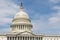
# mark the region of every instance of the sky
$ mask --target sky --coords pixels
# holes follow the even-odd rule
[[[20,4],[22,1],[24,8],[25,12],[26,11],[30,18],[31,22],[33,25],[33,33],[41,34],[39,33],[46,34],[60,34],[60,0],[0,0],[0,34],[1,34],[5,33],[3,34],[10,32],[10,26],[14,17],[20,10]]]

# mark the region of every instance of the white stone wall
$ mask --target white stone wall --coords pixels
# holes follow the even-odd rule
[[[60,40],[60,36],[44,36],[43,35],[42,40]],[[7,36],[3,35],[0,35],[0,40],[7,40]]]
[[[59,37],[55,36],[54,37],[50,36],[52,37],[46,36],[48,37],[43,37],[43,40],[60,40],[60,37],[58,36]]]
[[[7,37],[6,36],[0,35],[0,40],[7,40]]]

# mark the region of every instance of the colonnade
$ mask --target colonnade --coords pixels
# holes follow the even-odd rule
[[[21,36],[23,37],[19,36],[21,37],[7,37],[7,40],[42,40],[42,37],[27,37]]]
[[[23,30],[30,29],[28,30],[32,29],[32,25],[14,25],[13,27],[12,25],[12,30],[16,30],[17,29],[22,30],[25,29]]]

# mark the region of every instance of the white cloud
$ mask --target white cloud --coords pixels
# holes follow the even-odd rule
[[[0,18],[2,16],[6,17],[4,16],[13,15],[19,10],[16,10],[20,7],[18,6],[17,5],[13,3],[8,0],[1,0],[0,3],[0,16],[1,14]]]
[[[56,23],[60,21],[60,18],[56,17],[53,17],[49,18],[49,21],[51,24]]]
[[[54,13],[53,13],[52,17],[51,17],[48,19],[50,23],[55,23],[60,22],[60,6],[55,6],[51,8],[57,11]]]
[[[60,6],[56,5],[58,6],[54,6],[53,9],[60,11]]]
[[[8,0],[1,0],[0,3],[0,24],[4,23],[2,24],[11,22],[11,20],[12,18],[7,17],[15,14],[17,14],[15,13],[19,10],[16,10],[20,7],[18,6],[17,5],[13,3]]]
[[[0,26],[1,27],[3,26],[5,27],[1,29],[1,28],[0,29],[0,31],[1,33],[8,32],[9,32],[9,29],[10,26],[7,25],[10,24],[12,22],[12,18],[11,17],[13,16],[18,12],[19,6],[18,6],[12,2],[8,0],[0,0]],[[6,24],[8,27],[8,28],[5,28]],[[7,30],[8,30],[8,31],[7,31]]]
[[[49,17],[48,16],[50,15],[47,16],[48,18],[47,20],[45,16],[44,15],[42,20],[42,17],[38,17],[41,19],[33,20],[32,19],[33,25],[33,31],[36,33],[45,33],[50,34],[48,33],[53,34],[59,34],[60,32],[58,31],[60,27],[60,18],[54,17],[49,18]]]
[[[0,25],[5,25],[3,24],[9,23],[7,24],[11,23],[12,19],[13,18],[0,18]]]
[[[35,17],[37,16],[39,19],[33,20],[33,24],[34,28],[33,26],[33,31],[37,33],[46,33],[55,34],[53,33],[59,34],[60,32],[58,31],[60,27],[60,6],[55,6],[51,7],[52,9],[56,11],[57,12],[52,12],[51,15],[45,15],[47,16],[41,15],[40,14],[40,18],[37,14]]]
[[[53,3],[58,3],[60,0],[48,0]]]
[[[5,34],[10,32],[10,28],[9,27],[7,28],[0,29],[0,34]]]

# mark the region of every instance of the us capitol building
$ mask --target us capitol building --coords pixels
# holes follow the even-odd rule
[[[12,21],[12,24],[10,26],[11,30],[10,33],[5,34],[1,35],[0,36],[0,40],[60,40],[60,35],[53,35],[41,34],[34,34],[32,30],[33,26],[31,23],[31,19],[30,21],[28,14],[24,11],[24,8],[21,2],[20,10],[21,11],[17,13]]]

